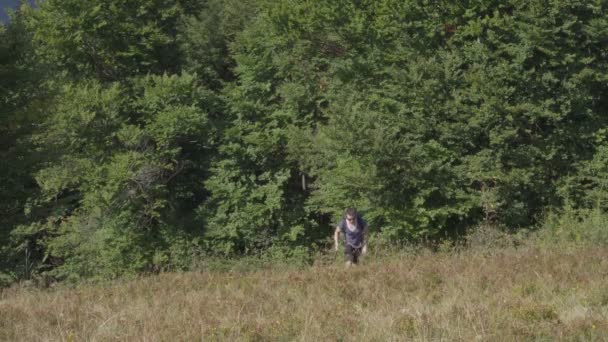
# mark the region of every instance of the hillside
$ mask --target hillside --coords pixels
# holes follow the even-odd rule
[[[300,270],[280,268],[243,272],[206,271],[176,274],[169,273],[101,285],[37,290],[18,286],[2,291],[0,303],[0,340],[21,341],[30,340],[199,340],[346,341],[433,340],[464,341],[485,340],[518,341],[535,339],[550,340],[600,340],[608,334],[608,251],[604,248],[547,248],[524,247],[517,249],[452,251],[435,253],[424,251],[402,253],[389,256],[370,256],[363,266],[345,270],[338,262],[321,264]]]

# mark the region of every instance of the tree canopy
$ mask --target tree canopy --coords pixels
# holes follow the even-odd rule
[[[189,268],[197,258],[268,253],[281,258],[303,258],[324,247],[332,227],[346,207],[356,206],[371,224],[373,235],[392,241],[455,238],[488,221],[508,231],[534,227],[546,211],[568,206],[605,208],[607,176],[608,15],[605,1],[549,0],[539,2],[482,0],[453,3],[404,0],[269,1],[173,0],[102,1],[46,0],[36,9],[24,3],[8,25],[0,26],[0,114],[2,138],[0,260],[1,283],[42,274],[56,279],[109,278],[140,272]]]

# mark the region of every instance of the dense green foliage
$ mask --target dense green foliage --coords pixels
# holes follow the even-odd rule
[[[608,181],[608,97],[608,4],[604,1],[549,0],[540,2],[480,0],[445,4],[429,1],[398,0],[274,1],[169,0],[105,1],[46,0],[36,9],[25,6],[15,13],[9,26],[0,30],[0,84],[2,136],[0,257],[4,280],[43,274],[57,279],[110,278],[139,272],[189,268],[199,258],[267,253],[274,257],[302,259],[325,244],[333,223],[347,206],[356,206],[364,215],[379,238],[395,241],[457,237],[485,221],[510,231],[537,226],[546,211],[559,212],[562,208],[605,210]]]

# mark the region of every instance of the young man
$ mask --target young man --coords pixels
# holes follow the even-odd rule
[[[366,221],[358,214],[354,208],[348,208],[345,213],[345,215],[337,226],[334,235],[335,251],[338,251],[339,238],[341,232],[344,236],[346,266],[350,266],[358,263],[358,259],[362,254],[366,254],[367,250],[368,226]]]

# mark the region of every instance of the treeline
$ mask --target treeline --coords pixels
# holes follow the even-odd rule
[[[325,244],[332,225],[345,207],[354,206],[364,213],[377,239],[391,242],[458,237],[485,221],[509,231],[534,227],[547,211],[563,208],[605,207],[608,178],[608,30],[607,1],[597,0],[485,0],[450,2],[406,0],[44,0],[35,9],[24,4],[0,30],[0,86],[1,116],[0,283],[41,274],[55,279],[110,278],[141,272],[190,268],[193,260],[214,256],[233,256],[266,253],[278,258],[305,258]]]

